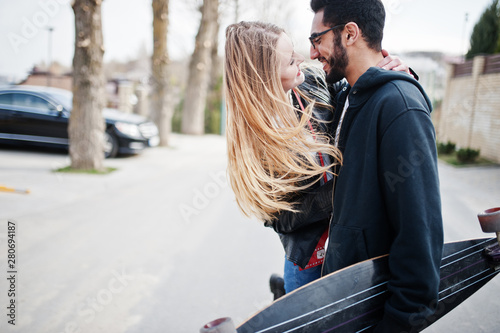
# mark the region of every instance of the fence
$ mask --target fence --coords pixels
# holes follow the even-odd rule
[[[481,150],[482,156],[500,164],[500,54],[491,56],[477,56],[473,60],[460,64],[450,65],[446,91],[441,112],[438,131],[438,141],[443,142],[450,141],[456,143],[457,147],[464,148],[468,147]]]

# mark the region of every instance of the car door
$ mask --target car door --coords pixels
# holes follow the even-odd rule
[[[22,92],[15,92],[12,97],[12,103],[16,110],[13,115],[13,120],[11,123],[11,131],[19,137],[19,140],[67,145],[68,143],[68,135],[67,131],[68,119],[66,114],[57,110],[56,106],[51,103],[44,98],[30,93]]]
[[[11,127],[13,119],[13,114],[15,113],[15,109],[12,104],[12,93],[4,93],[0,95],[0,139],[9,139],[12,133],[11,131]]]

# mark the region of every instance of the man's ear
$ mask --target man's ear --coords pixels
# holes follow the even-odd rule
[[[346,40],[346,45],[351,45],[357,41],[361,36],[361,32],[358,25],[354,22],[350,22],[345,25],[345,27],[344,32]]]

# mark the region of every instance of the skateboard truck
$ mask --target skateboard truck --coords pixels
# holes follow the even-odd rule
[[[478,218],[483,232],[487,233],[496,232],[498,242],[485,248],[484,253],[490,262],[494,265],[496,270],[500,268],[500,207],[488,209],[478,214]]]

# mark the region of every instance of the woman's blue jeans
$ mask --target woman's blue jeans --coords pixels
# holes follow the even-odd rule
[[[284,285],[286,293],[288,293],[300,287],[321,277],[321,271],[322,267],[321,265],[304,270],[300,271],[299,266],[295,264],[287,259],[285,259],[284,272]]]

